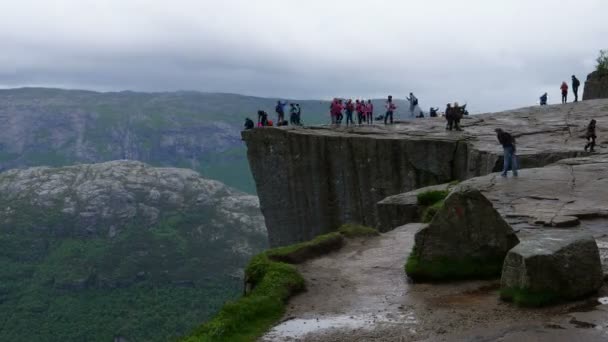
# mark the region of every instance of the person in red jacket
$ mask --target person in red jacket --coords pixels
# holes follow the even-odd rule
[[[368,124],[373,124],[373,111],[374,107],[371,100],[368,100],[366,107],[367,121]]]
[[[561,86],[560,88],[562,93],[562,104],[568,103],[567,102],[568,90],[568,86],[566,82],[564,81]]]
[[[358,121],[358,125],[361,125],[363,120],[364,120],[363,116],[365,115],[364,113],[365,105],[363,100],[356,100],[356,109]]]

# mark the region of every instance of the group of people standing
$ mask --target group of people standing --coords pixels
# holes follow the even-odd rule
[[[574,95],[574,102],[578,102],[578,90],[580,86],[580,82],[576,76],[572,75],[571,79],[572,91]],[[561,93],[561,103],[566,105],[568,99],[569,87],[567,82],[563,81],[560,87]],[[542,106],[547,105],[548,96],[547,92],[540,96],[540,105]]]
[[[345,100],[334,98],[330,105],[330,115],[332,124],[340,125],[344,118],[344,113],[346,117],[346,125],[354,124],[353,117],[354,113],[357,112],[357,121],[359,125],[364,123],[371,124],[373,123],[374,106],[371,100],[355,100],[353,103],[352,99]]]

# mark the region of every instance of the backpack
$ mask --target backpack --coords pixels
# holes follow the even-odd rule
[[[275,108],[276,113],[281,114],[285,113],[283,111],[283,106],[281,104],[277,104]]]
[[[417,106],[418,104],[418,99],[416,98],[414,98],[412,102],[413,106]]]

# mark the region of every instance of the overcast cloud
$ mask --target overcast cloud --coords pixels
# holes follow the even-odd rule
[[[553,0],[427,0],[419,1],[377,0],[373,1],[343,0],[171,0],[3,0],[0,4],[0,87],[49,86],[98,90],[128,90],[145,91],[190,90],[239,93],[266,97],[313,98],[327,99],[334,96],[383,97],[388,94],[403,98],[412,90],[419,98],[422,106],[442,106],[449,101],[468,102],[474,111],[490,111],[534,104],[543,91],[549,92],[551,102],[559,101],[559,84],[575,73],[583,81],[594,66],[599,49],[608,48],[608,0],[557,1]]]

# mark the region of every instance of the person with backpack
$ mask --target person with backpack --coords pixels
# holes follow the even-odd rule
[[[418,100],[414,95],[414,94],[410,92],[409,97],[407,97],[409,104],[410,117],[413,118],[415,117],[414,113],[416,108],[418,105]]]
[[[574,102],[578,102],[578,89],[580,85],[580,81],[577,79],[575,75],[572,75],[572,89],[575,97]]]
[[[429,117],[436,117],[438,116],[437,113],[439,109],[440,108],[436,108],[430,107],[429,112]]]
[[[453,117],[453,121],[455,128],[456,131],[463,131],[460,127],[460,121],[462,118],[464,114],[464,109],[463,108],[459,106],[458,102],[455,102],[452,108]]]
[[[503,155],[503,170],[501,176],[503,177],[507,177],[508,170],[511,169],[514,177],[518,177],[516,149],[514,137],[510,134],[504,131],[500,128],[496,128],[495,131],[497,134],[497,138],[499,142],[503,147],[504,154]]]
[[[275,108],[275,112],[276,112],[278,116],[278,120],[276,120],[280,123],[284,121],[285,107],[287,104],[287,102],[281,102],[279,99]]]
[[[386,108],[386,114],[384,117],[384,123],[386,126],[389,116],[390,118],[390,124],[393,124],[393,116],[394,112],[397,108],[397,107],[393,102],[392,97],[393,96],[389,95],[385,106]]]
[[[374,107],[371,100],[368,100],[367,104],[366,105],[367,123],[371,125],[372,123],[373,125],[373,111]]]
[[[568,86],[566,82],[564,81],[560,87],[562,95],[562,104],[566,104],[567,102],[568,90]]]
[[[588,125],[586,135],[587,143],[584,148],[584,149],[586,153],[589,148],[589,152],[596,152],[594,151],[596,136],[596,120],[592,119]]]

